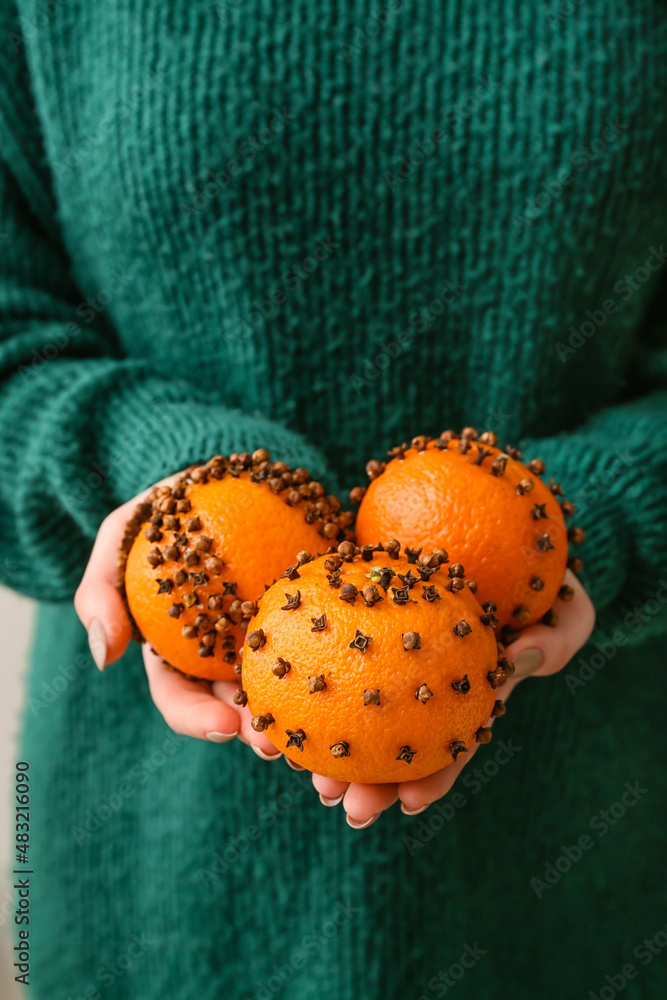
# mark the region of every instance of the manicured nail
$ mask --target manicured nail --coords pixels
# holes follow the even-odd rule
[[[263,760],[268,761],[273,761],[278,760],[282,756],[280,753],[272,754],[268,754],[266,753],[258,747],[253,745],[251,748],[255,754]]]
[[[106,633],[103,625],[98,619],[94,619],[91,623],[88,630],[88,641],[91,654],[98,669],[102,671],[105,667],[108,647]]]
[[[339,797],[335,798],[328,798],[321,794],[319,796],[321,802],[324,806],[328,807],[332,807],[336,806],[341,803],[344,797],[344,792]]]
[[[402,801],[400,806],[402,813],[408,816],[414,816],[424,812],[425,810],[429,808],[430,803],[427,804],[419,808],[413,810],[408,808]]]
[[[352,819],[349,815],[346,817],[347,823],[352,829],[359,830],[365,829],[377,821],[377,820],[381,814],[377,813],[365,822],[359,822]]]
[[[290,768],[296,771],[301,771],[305,770],[305,768],[293,762],[288,758],[288,757],[284,756],[285,761]]]
[[[205,734],[207,740],[216,743],[224,743],[230,741],[236,737],[237,733],[227,734],[214,731],[210,731]]]
[[[542,651],[536,648],[532,648],[523,651],[515,656],[513,660],[515,668],[514,678],[526,677],[533,673],[540,667],[543,658]]]

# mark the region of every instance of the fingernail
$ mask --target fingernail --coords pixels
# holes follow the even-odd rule
[[[290,768],[296,771],[301,771],[305,770],[305,768],[293,762],[288,758],[288,757],[284,756],[285,761]]]
[[[347,823],[352,829],[359,830],[365,829],[371,825],[376,822],[380,815],[380,813],[377,813],[368,820],[364,822],[359,822],[352,819],[349,815],[346,817]]]
[[[256,755],[262,759],[266,761],[273,761],[278,760],[282,756],[280,753],[272,754],[268,754],[256,746],[252,746],[251,748]]]
[[[207,740],[216,743],[224,743],[230,741],[236,737],[237,733],[227,734],[214,731],[210,731],[205,734]]]
[[[414,816],[424,812],[431,805],[429,803],[419,808],[413,810],[408,808],[402,801],[400,806],[402,813],[408,816]]]
[[[91,623],[88,629],[88,641],[91,654],[96,665],[101,672],[105,667],[108,647],[106,633],[103,625],[98,619],[94,619]]]
[[[532,648],[523,651],[515,656],[513,660],[515,668],[514,679],[528,676],[534,672],[540,667],[543,658],[542,651],[536,648]]]
[[[333,807],[338,805],[342,801],[344,797],[344,792],[339,797],[335,798],[328,798],[321,794],[319,796],[321,802],[323,806],[329,807]]]

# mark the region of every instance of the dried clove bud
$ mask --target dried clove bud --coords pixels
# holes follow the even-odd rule
[[[401,747],[399,753],[395,759],[398,760],[402,760],[411,765],[414,755],[418,752],[415,750],[413,750],[407,745]]]
[[[246,692],[242,689],[238,688],[235,692],[233,696],[233,702],[237,705],[243,707],[247,705],[248,700]]]
[[[567,602],[571,601],[574,598],[575,594],[574,588],[568,585],[563,585],[558,592],[558,596],[562,601]]]
[[[177,586],[182,586],[189,578],[188,572],[180,568],[174,575],[174,580]]]
[[[412,564],[416,564],[423,549],[421,548],[414,550],[406,546],[404,549],[404,552],[408,562]]]
[[[485,626],[491,627],[495,629],[499,623],[499,619],[491,612],[488,612],[483,615],[480,618],[481,623]]]
[[[308,688],[310,694],[316,693],[325,690],[327,686],[324,675],[308,676]]]
[[[506,674],[499,665],[494,670],[487,672],[487,677],[490,684],[493,689],[496,689],[505,685],[508,678]]]
[[[164,556],[167,561],[176,561],[180,558],[181,554],[181,550],[178,546],[174,545],[170,545],[165,548],[164,552]]]
[[[392,539],[386,542],[385,542],[383,547],[386,552],[390,558],[395,559],[399,557],[400,551],[400,544],[396,539]]]
[[[549,482],[549,488],[553,495],[558,496],[562,496],[562,485],[554,481],[554,480],[551,476]]]
[[[496,700],[493,708],[491,714],[492,718],[502,717],[506,712],[506,706],[502,700]]]
[[[429,586],[423,586],[422,591],[423,599],[429,602],[433,602],[442,598],[434,584]],[[461,588],[463,585],[461,582]]]
[[[303,550],[298,553],[296,558],[298,566],[301,566],[312,561],[313,557],[311,553],[307,550]]]
[[[287,603],[283,606],[281,606],[281,610],[289,611],[298,609],[301,604],[301,596],[300,591],[297,590],[296,594],[292,595],[285,593],[285,598],[287,599]]]
[[[536,543],[537,547],[540,551],[545,552],[550,550],[554,548],[550,537],[548,533],[545,533],[537,538]]]
[[[199,564],[200,560],[199,554],[194,551],[190,551],[185,557],[185,563],[189,566],[193,566]]]
[[[182,636],[187,639],[192,639],[197,637],[198,633],[198,629],[191,625],[185,625],[181,631]]]
[[[241,611],[243,618],[248,619],[252,618],[258,611],[258,604],[254,601],[243,601],[241,607]]]
[[[266,639],[263,629],[260,628],[247,634],[246,639],[246,643],[251,650],[257,650],[265,645]]]
[[[538,504],[536,503],[531,510],[531,515],[534,520],[545,519],[549,518],[546,512],[546,504]]]
[[[354,603],[358,594],[358,590],[354,584],[346,583],[340,589],[339,598],[347,603]]]
[[[352,561],[356,553],[356,548],[354,544],[348,540],[347,540],[340,543],[337,551],[344,561]]]
[[[350,756],[349,745],[346,741],[341,741],[330,746],[331,752],[334,758],[338,759]]]
[[[520,450],[516,448],[506,445],[505,450],[508,455],[511,459],[516,461],[520,461],[522,457]]]
[[[175,603],[170,606],[167,613],[170,617],[178,619],[185,609],[184,604],[180,603]]]
[[[463,741],[458,740],[450,743],[449,751],[455,762],[461,753],[469,753],[468,749]]]
[[[474,465],[481,466],[485,458],[490,456],[494,453],[490,450],[478,445],[477,455],[473,463]]]
[[[334,588],[338,588],[341,586],[342,580],[339,572],[335,572],[327,575],[327,579],[330,586]]]
[[[561,510],[566,518],[573,516],[576,510],[575,505],[572,501],[562,500],[560,503]]]
[[[491,431],[486,431],[479,435],[478,440],[480,443],[494,447],[497,445],[497,437],[495,433]]]
[[[326,630],[326,614],[322,614],[321,616],[310,619],[313,624],[311,630],[313,632],[320,632]]]
[[[421,648],[421,638],[419,633],[415,632],[408,632],[402,634],[403,647],[405,651],[408,651]]]
[[[543,461],[539,459],[533,459],[528,463],[528,467],[531,472],[536,475],[540,476],[544,473],[545,469],[545,465]]]
[[[392,598],[395,605],[402,606],[408,603],[417,603],[412,601],[408,588],[399,588],[401,589],[392,588]]]
[[[165,579],[159,579],[156,581],[158,584],[158,595],[164,593],[169,595],[173,589],[174,585],[174,581],[169,578]]]
[[[573,557],[568,560],[567,565],[568,567],[573,573],[578,574],[582,571],[584,564],[582,560],[577,557]]]
[[[465,620],[461,620],[457,625],[453,627],[454,634],[460,637],[464,637],[472,632],[472,628]]]
[[[556,627],[558,623],[559,619],[558,615],[553,609],[549,609],[542,617],[541,620],[542,624],[551,627]]]
[[[205,562],[205,567],[208,572],[215,575],[219,575],[225,563],[217,556],[210,556]]]
[[[568,539],[572,544],[577,545],[582,544],[586,537],[586,532],[582,529],[577,527],[571,527],[568,531]]]
[[[373,584],[369,584],[364,587],[361,593],[364,601],[367,607],[372,607],[378,602],[383,601],[383,597],[379,593],[377,587]]]
[[[272,672],[276,677],[281,678],[285,676],[291,669],[291,664],[282,657],[278,657],[278,658],[271,668]]]
[[[342,563],[342,558],[336,554],[330,554],[325,560],[323,565],[326,571],[333,573],[338,571]]]
[[[350,491],[349,496],[350,501],[354,504],[360,504],[365,496],[366,489],[362,487],[355,487]]]
[[[195,626],[200,627],[204,627],[208,625],[210,621],[208,615],[202,613],[197,615],[194,621]]]
[[[183,601],[186,607],[190,608],[194,606],[199,603],[199,598],[196,592],[192,591],[187,593],[183,595]]]
[[[156,542],[160,540],[163,536],[162,532],[157,526],[150,524],[144,532],[144,536],[151,542]]]
[[[202,637],[201,641],[204,646],[211,647],[215,646],[216,636],[215,631],[207,631]]]
[[[476,594],[478,590],[477,582],[473,579],[468,579],[464,581],[466,586],[470,589],[471,593]]]
[[[423,452],[427,446],[428,440],[424,435],[420,435],[413,438],[411,442],[411,448],[416,450],[419,452]]]
[[[486,744],[490,742],[492,737],[492,731],[490,727],[480,727],[476,732],[474,737],[476,742],[482,744]]]
[[[487,600],[482,604],[482,608],[485,612],[489,613],[493,613],[497,611],[497,603],[491,600]]]
[[[433,697],[433,693],[430,689],[426,684],[422,684],[415,692],[415,698],[423,704],[424,704]]]
[[[164,561],[161,551],[156,547],[148,552],[146,557],[147,561],[151,567],[155,568],[159,565],[163,563]]]
[[[490,470],[491,474],[498,477],[504,475],[506,468],[509,456],[505,454],[499,454],[492,463]]]
[[[380,705],[380,693],[379,689],[368,689],[364,690],[363,699],[364,706]]]
[[[372,561],[374,552],[374,547],[371,543],[363,546],[359,550],[359,554],[364,562],[368,562]]]
[[[540,591],[544,589],[545,583],[541,577],[537,576],[533,576],[530,581],[530,588],[536,591]]]
[[[274,723],[274,718],[269,712],[265,715],[259,714],[254,716],[251,720],[251,725],[254,731],[258,732],[262,732],[266,730],[268,726]]]
[[[194,516],[186,520],[186,531],[200,531],[202,526],[200,518],[198,516]]]
[[[385,463],[371,459],[366,465],[366,472],[370,480],[373,480],[383,473],[385,469]]]
[[[191,509],[191,502],[188,498],[178,499],[176,506],[176,511],[181,514],[188,513]]]
[[[513,612],[513,617],[521,626],[527,623],[531,616],[530,610],[524,605],[519,605]]]
[[[463,565],[458,563],[455,563],[449,566],[448,571],[450,578],[464,578],[465,572]]]
[[[363,655],[372,640],[372,637],[363,635],[363,634],[358,628],[356,631],[355,637],[349,645],[349,648],[359,650]]]
[[[461,680],[456,680],[451,682],[451,686],[456,693],[465,695],[471,690],[471,685],[467,674],[467,672]]]
[[[213,544],[213,541],[210,537],[201,535],[197,540],[195,547],[196,550],[202,552],[208,552]]]
[[[303,729],[300,729],[295,732],[291,730],[287,730],[285,731],[288,736],[288,741],[285,748],[296,747],[303,753],[303,743],[306,739],[306,735]]]
[[[404,575],[402,574],[398,574],[399,578],[403,584],[406,589],[412,589],[417,582],[419,578],[414,576],[411,570],[408,570],[408,573]]]

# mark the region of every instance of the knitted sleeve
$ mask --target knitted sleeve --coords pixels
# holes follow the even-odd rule
[[[0,160],[0,506],[0,582],[42,600],[68,599],[75,589],[100,522],[112,508],[166,475],[216,454],[267,448],[276,459],[303,466],[320,479],[325,471],[321,454],[296,434],[268,420],[228,409],[218,397],[203,398],[184,380],[159,378],[140,360],[124,357],[113,330],[103,321],[79,324],[82,295],[71,280],[68,261],[51,226],[43,229],[32,209],[27,185]]]
[[[647,324],[647,336],[638,343],[628,382],[627,399],[595,415],[574,432],[543,439],[521,442],[526,454],[544,459],[547,474],[562,482],[567,497],[577,505],[572,522],[586,531],[586,540],[575,553],[585,561],[581,579],[593,599],[598,617],[594,638],[617,647],[640,642],[650,635],[667,633],[667,322],[654,328]]]

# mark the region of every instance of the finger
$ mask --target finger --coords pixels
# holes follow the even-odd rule
[[[145,644],[142,650],[152,699],[168,725],[177,733],[215,742],[227,742],[236,736],[239,726],[239,717],[237,712],[212,694],[208,684],[191,681],[179,673],[166,667],[163,660]]]
[[[233,681],[215,681],[212,686],[213,695],[221,701],[231,707],[237,712],[240,722],[238,738],[252,748],[262,759],[275,760],[282,755],[264,733],[259,733],[252,729],[251,721],[252,715],[248,707],[242,707],[236,706],[233,700],[234,695],[239,688],[239,684]]]
[[[313,784],[320,797],[322,804],[326,806],[332,806],[337,805],[342,801],[343,797],[349,786],[349,782],[342,781],[313,773],[312,778]]]
[[[414,815],[423,811],[433,802],[441,798],[449,792],[464,768],[477,751],[480,745],[475,743],[470,749],[468,754],[461,754],[454,763],[431,775],[421,779],[400,783],[398,787],[398,794],[402,804],[402,811]]]
[[[571,596],[571,600],[555,599],[554,610],[558,619],[554,628],[540,624],[531,626],[522,631],[517,641],[507,647],[506,655],[515,665],[515,680],[529,676],[546,676],[561,670],[590,637],[595,623],[595,610],[588,594],[574,574],[569,569],[565,575],[564,588],[561,593]]]
[[[398,798],[398,784],[368,784],[351,783],[344,795],[343,806],[347,815],[348,825],[355,829],[363,829],[369,826],[378,819],[382,812],[390,807]]]
[[[147,490],[119,507],[106,517],[100,526],[89,560],[74,598],[74,605],[80,619],[88,632],[91,653],[98,668],[102,671],[106,664],[113,662],[123,654],[132,636],[131,624],[117,586],[117,574],[118,554],[126,523],[131,517],[136,507],[151,491]],[[162,482],[172,482],[176,477],[172,476]]]

